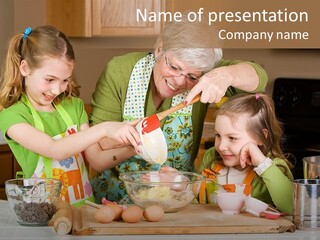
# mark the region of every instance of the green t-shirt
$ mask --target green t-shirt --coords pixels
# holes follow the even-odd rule
[[[13,140],[7,137],[6,134],[7,130],[12,126],[19,123],[26,123],[34,126],[34,121],[30,110],[25,104],[19,101],[17,103],[4,110],[0,111],[0,128],[6,140],[19,164],[21,167],[25,177],[31,177],[34,172],[38,162],[38,154],[27,149],[22,146]],[[52,137],[65,132],[67,128],[66,124],[61,117],[57,110],[51,112],[45,112],[37,111],[43,123],[46,134]],[[84,107],[83,101],[79,98],[73,97],[74,98],[64,100],[60,103],[69,115],[79,131],[81,125],[88,122],[88,118],[86,113]],[[30,141],[32,141],[32,136],[30,136]]]
[[[112,60],[108,62],[97,83],[96,88],[91,100],[92,108],[92,112],[89,124],[94,125],[103,121],[123,121],[123,111],[130,77],[132,70],[137,62],[148,54],[147,52],[136,52],[112,58]],[[208,105],[198,102],[193,105],[192,117],[193,127],[193,148],[192,159],[194,160],[196,157],[201,139],[203,125]],[[170,98],[165,99],[165,100],[158,110],[155,109],[152,98],[150,87],[147,92],[145,106],[145,116],[149,116],[156,113],[163,111],[170,108],[172,99]],[[260,79],[258,87],[255,90],[255,92],[260,92],[264,90],[268,80],[266,73],[262,67],[257,64],[251,62],[247,62],[254,67]],[[232,65],[242,62],[243,61],[233,61],[221,60],[216,67]],[[226,92],[226,96],[230,97],[241,90],[230,87]],[[165,124],[163,120],[161,124]]]

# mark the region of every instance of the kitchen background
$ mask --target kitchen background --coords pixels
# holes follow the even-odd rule
[[[81,96],[85,103],[89,103],[91,95],[94,89],[97,80],[107,61],[114,56],[134,51],[152,51],[155,41],[155,37],[92,37],[86,38],[78,37],[74,37],[70,39],[74,47],[77,61],[76,70],[76,74],[81,87]],[[303,78],[320,78],[320,49],[224,49],[224,59],[238,59],[254,61],[262,65],[266,70],[269,76],[269,83],[267,87],[267,93],[272,94],[274,80],[280,77]],[[0,0],[0,63],[2,64],[5,56],[8,40],[12,35],[23,31],[25,27],[41,25],[46,23],[46,1],[40,0]]]
[[[152,51],[156,37],[115,37],[105,36],[103,37],[69,37],[76,53],[76,75],[81,86],[81,97],[86,104],[90,104],[90,97],[94,90],[96,82],[106,63],[114,56],[135,51]],[[275,79],[283,77],[287,78],[315,79],[320,80],[320,49],[269,49],[224,49],[224,59],[237,59],[253,61],[262,65],[268,73],[269,81],[266,91],[269,95],[273,94]],[[52,7],[72,3],[77,9],[69,9],[71,13],[79,11],[82,18],[88,7],[80,8],[92,2],[99,4],[103,1],[92,0],[0,0],[0,63],[2,66],[6,53],[8,40],[16,33],[22,33],[26,27],[46,24],[47,16],[46,9],[48,1],[53,3]],[[315,106],[306,109],[305,106],[311,105],[308,99],[304,101],[301,109],[308,112],[298,119],[293,119],[293,128],[294,142],[299,145],[291,144],[291,149],[299,149],[296,155],[300,166],[296,171],[301,175],[301,156],[320,154],[318,118],[311,118],[315,124],[308,124],[304,115],[315,112],[319,113],[320,101],[320,89],[316,89],[310,86],[306,88],[314,92],[312,101]],[[4,181],[14,177],[18,166],[9,148],[0,136],[0,199],[5,197],[4,188]],[[100,14],[106,18],[117,17],[117,13],[128,9],[136,2],[149,5],[151,1],[158,4],[157,7],[166,2],[164,0],[108,0],[114,8],[109,15]],[[209,117],[206,122],[198,159],[201,159],[204,149],[208,147],[207,143],[212,146],[213,137],[212,130],[213,126]],[[286,81],[281,87],[276,102],[281,105],[280,100],[285,100],[282,89],[293,96],[295,101],[296,86],[293,86],[288,90]],[[189,5],[201,4],[206,0],[182,0],[179,7],[188,9]],[[51,10],[51,18],[66,24],[60,15],[60,11]],[[310,129],[296,133],[298,121],[301,127],[307,125]],[[76,30],[82,23],[74,22],[72,30]],[[289,107],[283,106],[285,112],[296,112]],[[98,11],[94,12],[92,18],[96,17],[106,8]],[[312,139],[305,147],[300,145],[307,139]],[[167,6],[173,6],[173,0],[166,0]],[[310,146],[317,151],[306,151]],[[298,89],[304,89],[302,84]],[[113,31],[122,31],[120,28]],[[286,138],[292,134],[287,133]]]

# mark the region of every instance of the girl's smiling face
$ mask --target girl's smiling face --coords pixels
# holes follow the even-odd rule
[[[70,62],[63,58],[45,58],[42,63],[42,67],[32,70],[30,70],[27,64],[24,60],[21,63],[20,69],[23,76],[25,76],[25,82],[26,94],[30,102],[35,109],[42,111],[53,111],[52,101],[60,94],[66,90],[69,83],[69,80],[72,75],[74,64]]]
[[[215,123],[215,134],[216,132],[215,141],[215,147],[217,151],[222,158],[225,166],[234,167],[240,170],[242,169],[240,165],[240,153],[243,146],[250,142],[258,145],[257,141],[251,137],[248,133],[246,129],[248,118],[249,120],[249,115],[245,114],[242,114],[233,119],[226,115],[217,115]]]

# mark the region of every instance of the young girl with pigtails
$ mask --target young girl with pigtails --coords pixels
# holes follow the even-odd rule
[[[215,113],[215,146],[207,150],[204,155],[198,171],[208,178],[207,182],[203,184],[199,194],[199,203],[212,202],[217,191],[239,191],[251,196],[276,207],[279,211],[291,214],[293,206],[293,176],[290,169],[292,166],[283,153],[280,144],[282,132],[281,124],[276,118],[273,100],[268,95],[260,93],[254,94],[238,94],[232,97],[223,104],[220,107]]]
[[[34,29],[26,28],[24,34],[18,34],[10,40],[6,61],[1,76],[2,83],[0,91],[0,128],[15,157],[22,169],[22,176],[26,178],[34,177],[62,179],[62,198],[75,205],[81,205],[86,200],[94,201],[87,170],[85,158],[93,169],[100,170],[112,167],[117,164],[121,157],[125,158],[133,152],[139,151],[140,138],[134,127],[134,123],[104,122],[89,128],[83,101],[79,97],[79,87],[74,77],[75,57],[73,49],[67,37],[62,32],[51,26],[40,26]],[[125,150],[109,149],[103,151],[98,142],[103,139],[108,139],[111,144],[126,146]]]

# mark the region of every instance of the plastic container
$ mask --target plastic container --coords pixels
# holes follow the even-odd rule
[[[151,132],[145,133],[142,132],[144,121],[147,118],[143,118],[137,125],[136,128],[140,136],[142,144],[141,148],[143,152],[139,154],[143,159],[150,163],[155,164],[163,164],[167,159],[167,152],[168,152],[166,140],[162,131],[160,127],[153,130]]]
[[[267,210],[268,206],[268,204],[258,199],[254,198],[250,196],[247,196],[245,200],[245,207],[246,211],[254,215],[259,217],[261,213]]]
[[[218,193],[217,196],[217,203],[220,208],[221,208],[222,212],[222,213],[232,215],[241,213],[240,212],[240,211],[244,205],[245,194],[236,192],[225,192],[223,193]]]

